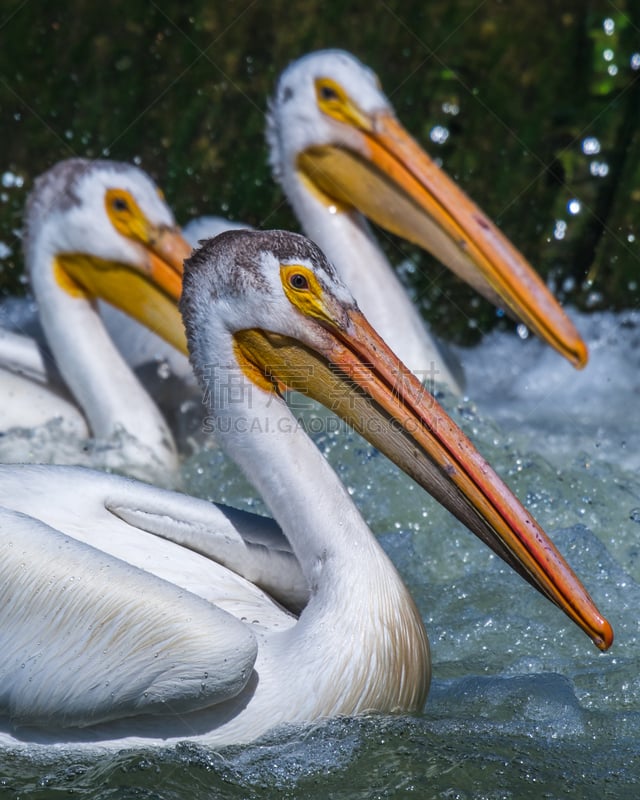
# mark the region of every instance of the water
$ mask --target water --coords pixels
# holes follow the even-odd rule
[[[413,592],[431,637],[434,682],[425,710],[417,716],[342,719],[274,732],[251,746],[214,750],[188,744],[168,750],[123,752],[98,761],[89,757],[35,761],[22,754],[0,754],[0,795],[19,798],[85,797],[90,798],[393,798],[406,796],[448,798],[624,798],[638,796],[640,779],[640,680],[638,676],[640,584],[640,313],[578,315],[577,321],[591,348],[591,363],[579,374],[537,342],[495,332],[479,347],[461,352],[468,374],[467,399],[442,398],[446,407],[541,521],[612,623],[617,637],[609,653],[600,654],[562,614],[531,589],[379,455],[352,434],[329,434],[310,421],[322,418],[314,407],[294,397],[298,412],[344,480]],[[183,478],[192,491],[259,510],[250,488],[216,449],[201,450],[185,463]]]

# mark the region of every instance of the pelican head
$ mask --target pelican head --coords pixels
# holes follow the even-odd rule
[[[425,248],[489,300],[526,324],[577,367],[585,366],[588,356],[586,345],[536,272],[491,221],[477,207],[456,184],[445,175],[399,123],[376,75],[350,54],[336,49],[312,53],[294,62],[282,73],[270,105],[268,132],[272,168],[290,199],[301,205],[304,192],[334,215],[360,212],[385,229]]]
[[[429,393],[403,365],[365,319],[349,291],[318,247],[302,236],[284,232],[230,231],[204,243],[186,262],[183,295],[181,303],[193,367],[204,386],[210,383],[211,356],[240,370],[252,387],[280,403],[278,395],[289,388],[304,392],[330,407],[400,466],[535,587],[555,603],[604,650],[612,641],[612,629],[597,611],[587,593],[547,536]],[[254,433],[250,427],[229,426],[220,436],[220,443],[234,453],[250,451]],[[271,473],[283,458],[279,455],[271,465],[250,461],[251,475],[264,473],[280,503],[295,503]],[[217,409],[218,414],[235,414],[233,403]],[[277,508],[271,509],[278,520]]]
[[[99,160],[71,159],[59,163],[38,178],[27,202],[25,229],[25,255],[31,279],[37,291],[62,291],[68,295],[91,299],[100,298],[116,306],[161,335],[179,349],[184,349],[184,338],[177,303],[181,289],[182,264],[191,249],[182,236],[160,190],[145,172],[130,164]]]

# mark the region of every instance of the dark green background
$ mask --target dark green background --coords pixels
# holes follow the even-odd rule
[[[0,261],[0,288],[18,291],[22,266],[18,238],[25,195],[34,177],[58,160],[72,155],[137,160],[161,184],[180,222],[202,213],[219,213],[265,227],[298,227],[267,169],[263,113],[277,75],[288,62],[310,50],[329,46],[347,48],[376,70],[403,123],[501,226],[547,278],[562,300],[586,309],[636,307],[640,299],[639,239],[640,193],[640,71],[631,67],[632,54],[640,52],[640,4],[635,0],[608,1],[558,0],[412,0],[408,2],[317,0],[198,2],[131,0],[127,2],[4,0],[0,4],[0,177],[0,238],[13,252]],[[418,261],[412,278],[427,317],[447,337],[467,342],[496,322],[495,312],[422,253],[385,235],[383,242],[395,264],[408,254]],[[444,145],[433,144],[429,135],[434,125],[445,125],[451,134]],[[601,153],[587,157],[581,146],[588,135],[600,140]],[[589,165],[595,160],[609,165],[607,177],[592,176]],[[556,219],[568,222],[565,239],[554,239]],[[579,198],[583,210],[574,217],[566,209],[569,199]],[[22,179],[22,186],[7,186],[7,171]],[[444,112],[445,102],[460,106],[456,117]],[[614,21],[614,35],[607,35],[602,24],[608,18]],[[614,53],[610,62],[603,56],[607,47]]]

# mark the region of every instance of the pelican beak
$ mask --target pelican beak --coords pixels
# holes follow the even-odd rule
[[[140,257],[136,265],[110,261],[80,253],[65,253],[56,257],[56,273],[60,284],[69,292],[104,300],[134,318],[182,352],[187,353],[186,340],[181,316],[178,307],[182,286],[183,261],[192,251],[177,227],[155,227],[146,223],[129,236],[136,244]]]
[[[170,226],[156,226],[151,224],[143,216],[140,228],[132,226],[128,236],[142,246],[143,258],[139,268],[143,274],[148,275],[149,281],[177,305],[180,299],[182,288],[183,262],[191,253],[191,247],[184,238],[178,227]]]
[[[603,651],[613,643],[613,629],[598,611],[587,592],[546,534],[426,389],[396,357],[356,307],[341,313],[341,322],[330,325],[307,320],[317,333],[303,345],[293,339],[255,329],[234,333],[235,346],[245,370],[260,385],[279,391],[286,388],[305,393],[329,407],[412,477],[531,584],[566,613]]]
[[[298,155],[297,168],[303,177],[327,203],[343,210],[359,210],[380,226],[426,249],[494,304],[504,308],[580,369],[587,363],[588,353],[586,345],[565,313],[536,272],[502,233],[436,164],[387,110],[369,116],[351,104],[341,120],[356,130],[353,148],[342,145],[326,145],[310,147]]]
[[[191,254],[192,248],[182,235],[178,228],[165,226],[159,227],[149,225],[147,232],[146,243],[150,254],[160,260],[158,282],[165,282],[165,290],[175,301],[179,301],[182,289],[183,262]],[[169,268],[165,274],[165,267]]]

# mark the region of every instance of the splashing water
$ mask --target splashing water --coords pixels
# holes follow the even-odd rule
[[[638,675],[640,574],[640,313],[574,315],[591,349],[590,365],[580,374],[531,337],[524,341],[501,332],[488,336],[481,346],[461,353],[467,375],[467,399],[441,398],[446,408],[544,526],[612,623],[617,638],[608,654],[599,653],[579,631],[383,457],[353,434],[312,422],[327,417],[313,405],[293,399],[297,413],[338,472],[410,588],[425,619],[432,646],[433,684],[424,712],[413,717],[373,717],[331,720],[312,726],[275,731],[254,745],[214,751],[189,744],[165,751],[119,753],[103,759],[32,761],[23,754],[0,755],[0,786],[21,797],[56,798],[62,789],[79,797],[229,798],[248,797],[390,797],[497,798],[632,797],[640,784],[640,679]],[[215,447],[203,448],[185,462],[181,476],[187,491],[264,513],[264,507],[235,468]]]

